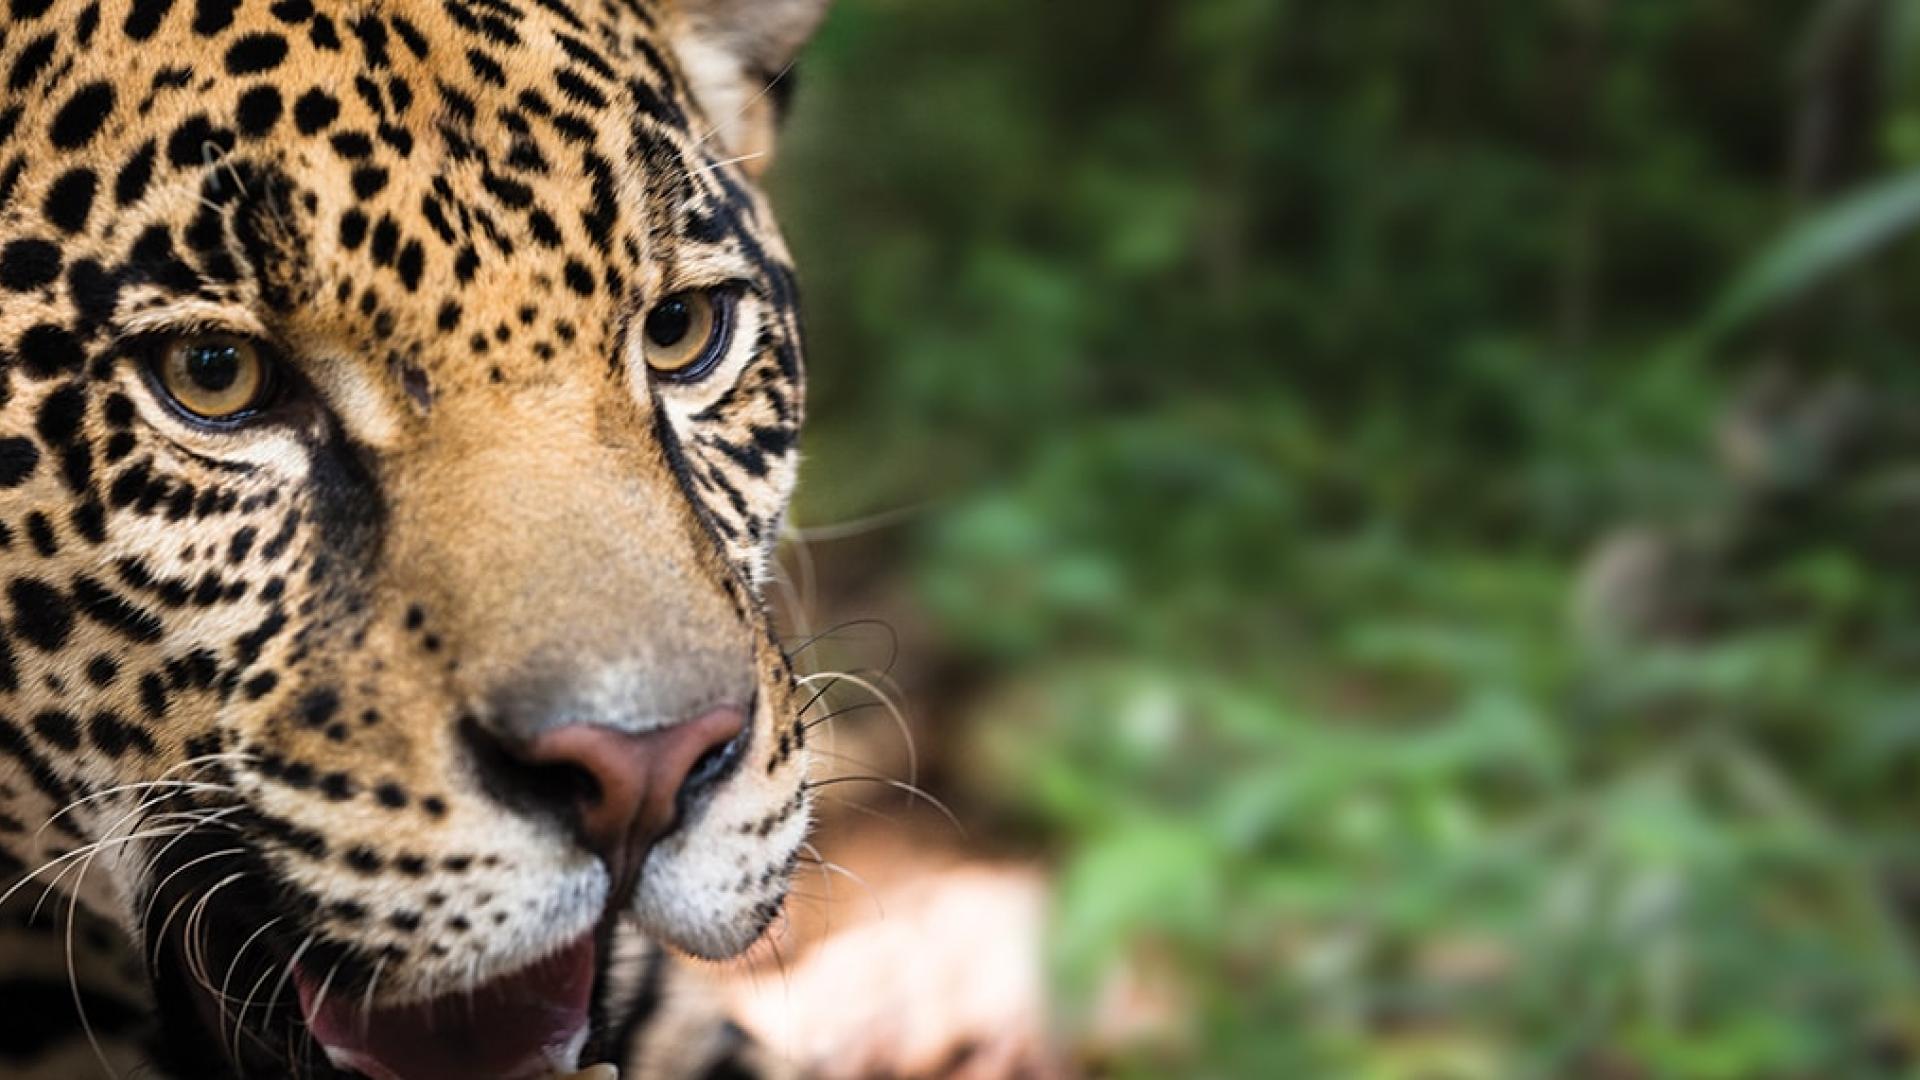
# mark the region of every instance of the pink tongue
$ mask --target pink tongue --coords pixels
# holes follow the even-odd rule
[[[558,955],[472,991],[409,1006],[379,1009],[364,1015],[358,995],[330,993],[316,1005],[320,984],[310,971],[296,970],[296,983],[309,1030],[337,1065],[354,1069],[376,1080],[474,1080],[481,1077],[509,1080],[549,1074],[548,1049],[569,1047],[586,1029],[594,972],[594,944],[589,934]]]

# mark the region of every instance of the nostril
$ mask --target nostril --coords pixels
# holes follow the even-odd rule
[[[557,762],[548,764],[528,763],[523,766],[523,775],[520,781],[532,798],[545,805],[575,805],[598,804],[604,797],[601,781],[588,769],[571,763]]]
[[[591,771],[577,764],[563,761],[538,762],[527,759],[522,749],[497,736],[474,717],[466,716],[460,722],[460,731],[483,787],[495,800],[523,813],[534,814],[550,811],[553,807],[568,807],[598,801],[602,796],[599,782]]]
[[[462,730],[480,784],[491,798],[520,816],[531,819],[557,821],[573,830],[588,850],[612,861],[614,852],[626,846],[632,821],[639,815],[640,798],[630,786],[623,792],[619,777],[611,772],[607,757],[590,755],[536,757],[530,745],[499,736],[476,721],[463,721]]]
[[[742,724],[726,742],[711,747],[700,756],[689,770],[682,788],[682,794],[704,790],[725,777],[737,762],[743,751],[748,737],[748,729]]]
[[[522,744],[501,740],[476,721],[463,721],[463,729],[487,786],[511,804],[531,810],[569,813],[588,846],[620,873],[633,872],[645,849],[687,817],[698,797],[718,785],[736,767],[749,737],[744,710],[722,707],[680,724],[638,733],[598,725],[576,724],[551,729]]]

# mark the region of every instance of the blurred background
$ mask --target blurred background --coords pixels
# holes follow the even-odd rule
[[[744,993],[857,1025],[924,1025],[929,1001],[1006,1032],[1010,1008],[1047,1048],[1026,1060],[985,1038],[941,1051],[919,1033],[925,1075],[1739,1078],[1912,1076],[1920,1064],[1920,364],[1920,3],[1915,0],[1102,0],[841,0],[804,63],[773,188],[802,271],[811,344],[808,456],[782,583],[791,642],[817,690],[824,821],[778,956]],[[804,1057],[811,1023],[787,1017],[770,1038]],[[884,958],[861,966],[833,944],[850,933]]]

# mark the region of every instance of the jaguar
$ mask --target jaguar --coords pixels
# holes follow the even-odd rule
[[[794,268],[763,190],[793,61],[824,15],[825,0],[0,0],[0,802],[0,1075],[518,1080],[557,1075],[748,1075],[780,1068],[699,989],[696,962],[739,955],[779,913],[812,817],[800,688],[765,598],[796,469],[804,369]]]

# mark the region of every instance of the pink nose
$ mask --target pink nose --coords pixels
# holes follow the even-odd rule
[[[675,825],[682,808],[724,776],[738,754],[747,722],[742,709],[722,706],[680,724],[636,734],[596,725],[575,724],[539,734],[516,755],[529,766],[570,768],[587,782],[576,785],[575,810],[588,846],[605,860],[617,886],[630,886],[649,847]]]

